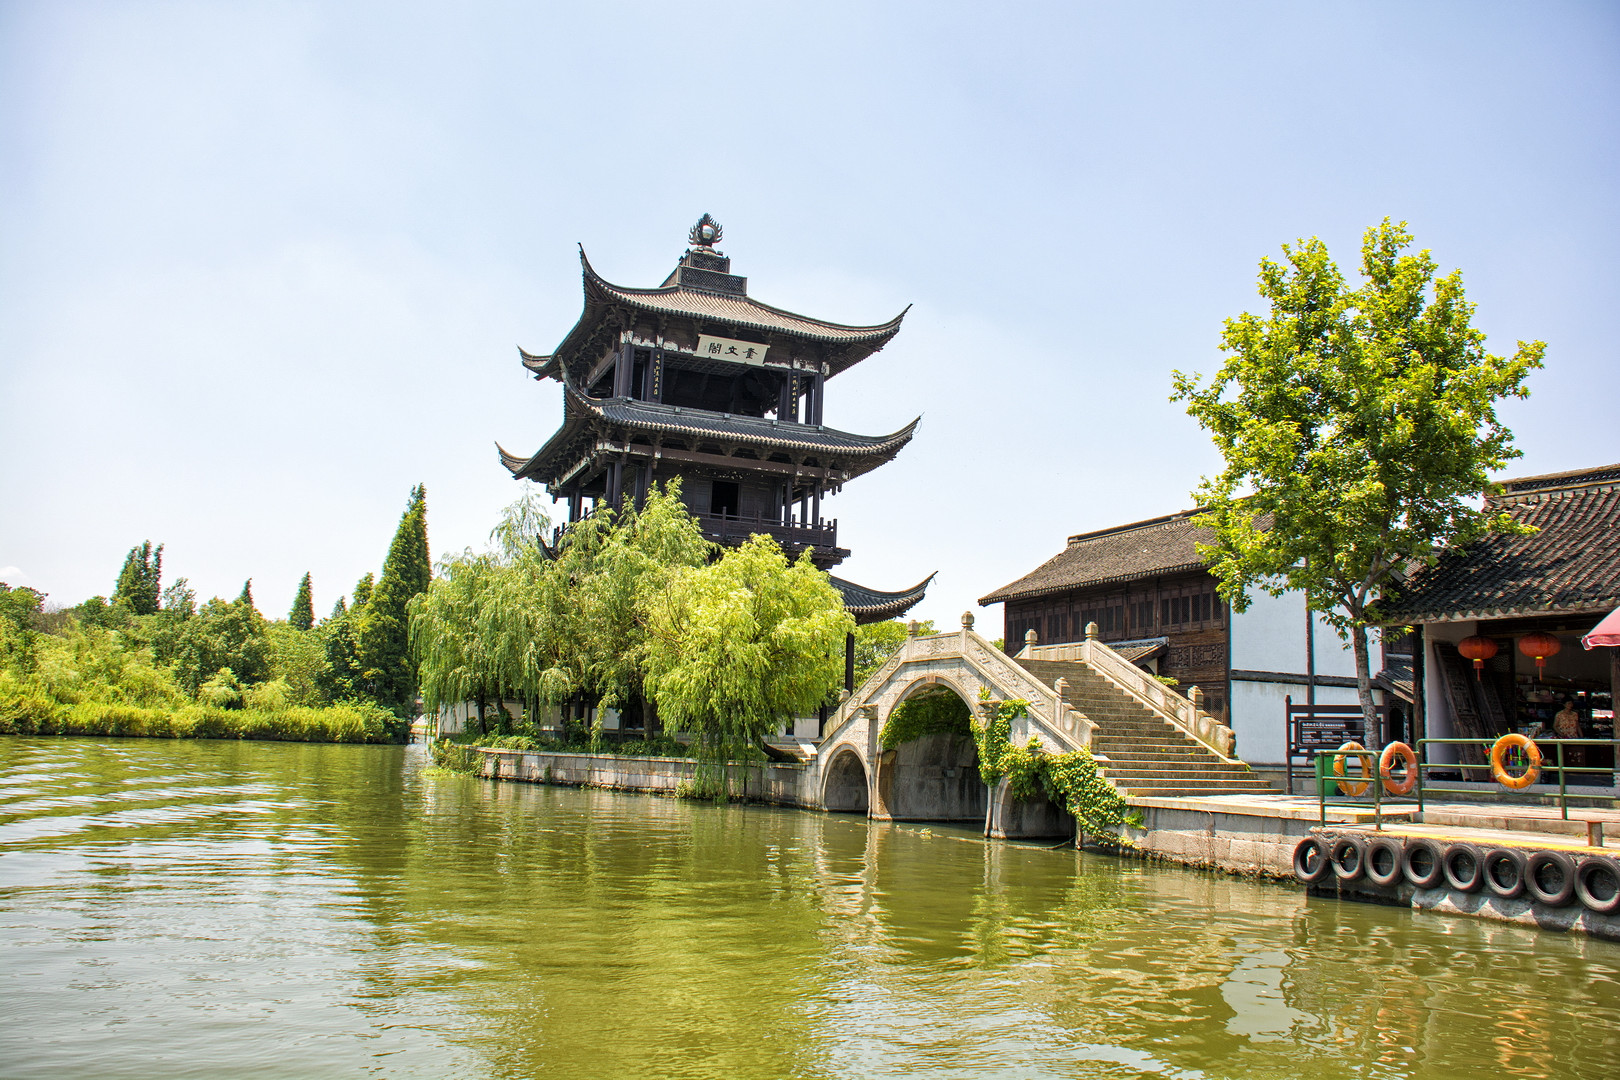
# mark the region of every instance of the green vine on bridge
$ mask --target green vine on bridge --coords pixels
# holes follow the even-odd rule
[[[1021,747],[1011,743],[1011,722],[1028,714],[1029,702],[1021,698],[997,702],[989,719],[973,723],[973,734],[977,745],[981,778],[992,788],[1003,778],[1008,779],[1010,797],[1023,802],[1043,796],[1063,806],[1087,835],[1108,846],[1131,849],[1137,847],[1126,834],[1126,827],[1142,827],[1142,818],[1105,779],[1089,748],[1055,755],[1046,753],[1034,737]]]

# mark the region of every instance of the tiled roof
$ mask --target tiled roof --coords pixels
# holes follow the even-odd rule
[[[811,340],[836,343],[886,341],[897,333],[906,312],[883,324],[868,326],[848,326],[800,315],[749,298],[692,288],[681,284],[649,289],[622,287],[606,281],[595,272],[581,250],[587,297],[595,293],[601,298],[664,314],[684,315],[696,319],[714,319],[757,330],[780,332]]]
[[[1489,535],[1464,549],[1445,553],[1434,566],[1419,568],[1385,607],[1390,624],[1458,621],[1615,608],[1620,605],[1620,464],[1507,481],[1485,501],[1488,508],[1507,511],[1514,519],[1539,530],[1528,536]]]
[[[1373,677],[1373,684],[1400,697],[1409,703],[1415,701],[1415,676],[1411,657],[1392,655],[1385,658],[1385,668]]]
[[[1197,542],[1211,542],[1209,531],[1192,525],[1192,518],[1202,511],[1193,510],[1106,530],[1071,536],[1065,549],[1034,571],[980,599],[981,605],[1033,598],[1096,585],[1120,582],[1203,568],[1205,564],[1196,551]]]
[[[581,392],[565,368],[560,373],[565,389],[564,423],[535,455],[524,459],[498,448],[503,465],[517,477],[547,482],[549,470],[572,463],[581,437],[594,427],[614,430],[622,439],[630,434],[721,442],[751,448],[764,454],[781,453],[792,457],[815,456],[827,467],[842,467],[853,478],[891,459],[913,438],[920,416],[895,433],[881,436],[865,436],[818,425],[783,422],[769,418],[720,413],[622,398],[598,399]]]
[[[1169,641],[1168,637],[1157,637],[1105,643],[1109,648],[1131,663],[1138,664],[1155,656],[1167,649]]]
[[[880,592],[829,574],[832,585],[843,595],[845,608],[854,616],[857,624],[873,623],[901,616],[923,598],[929,585],[936,575],[931,575],[910,589],[899,592]]]

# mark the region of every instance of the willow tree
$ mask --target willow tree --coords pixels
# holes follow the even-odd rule
[[[790,563],[772,538],[757,535],[709,565],[677,571],[659,589],[642,594],[648,630],[645,658],[645,681],[667,727],[696,734],[701,752],[710,760],[729,759],[772,733],[780,724],[818,709],[841,685],[845,636],[853,630],[853,620],[825,572],[812,565],[807,553]]]
[[[1542,363],[1544,343],[1522,341],[1509,359],[1487,352],[1458,270],[1438,279],[1431,253],[1403,254],[1413,241],[1405,226],[1385,221],[1364,234],[1360,287],[1349,287],[1320,239],[1283,246],[1284,261],[1261,260],[1258,289],[1271,310],[1227,319],[1221,345],[1228,357],[1207,385],[1199,376],[1174,372],[1175,396],[1213,437],[1226,466],[1192,495],[1208,510],[1198,519],[1214,536],[1200,550],[1235,611],[1245,610],[1252,587],[1274,596],[1296,589],[1353,646],[1360,703],[1371,731],[1373,722],[1367,627],[1379,623],[1378,602],[1407,564],[1433,559],[1440,548],[1468,543],[1489,531],[1519,531],[1506,515],[1481,512],[1473,503],[1489,486],[1488,474],[1520,454],[1494,411],[1497,400],[1526,397],[1525,378]]]
[[[490,695],[499,696],[500,678],[487,638],[481,632],[483,607],[498,576],[507,569],[496,556],[469,552],[442,559],[437,576],[426,591],[411,600],[409,607],[411,647],[418,660],[418,678],[425,714],[435,714],[446,706],[475,701],[481,728]]]

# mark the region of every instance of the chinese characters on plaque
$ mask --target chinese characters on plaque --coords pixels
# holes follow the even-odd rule
[[[758,366],[763,365],[767,347],[758,343],[704,335],[700,335],[697,350],[698,357]]]

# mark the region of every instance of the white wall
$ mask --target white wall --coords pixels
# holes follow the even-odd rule
[[[1233,680],[1231,684],[1231,725],[1236,739],[1236,756],[1253,765],[1280,765],[1285,762],[1287,745],[1285,699],[1291,696],[1295,705],[1306,703],[1308,688],[1304,685]],[[1317,686],[1316,699],[1318,704],[1355,705],[1358,699],[1355,688]]]
[[[1235,669],[1288,672],[1304,672],[1306,662],[1305,635],[1305,604],[1301,594],[1291,592],[1277,598],[1263,593],[1253,594],[1248,610],[1231,616],[1231,667]]]
[[[1261,593],[1253,594],[1248,611],[1233,614],[1231,621],[1231,667],[1235,669],[1306,674],[1308,667],[1305,600],[1302,593],[1289,592],[1278,598]],[[1313,613],[1316,674],[1355,677],[1353,649],[1319,613]],[[1376,675],[1383,665],[1378,632],[1369,630],[1370,675]]]

